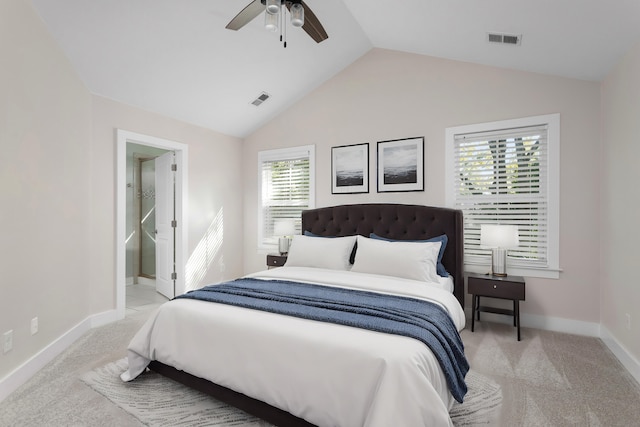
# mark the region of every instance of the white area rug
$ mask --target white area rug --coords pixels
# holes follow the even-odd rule
[[[177,383],[154,372],[147,372],[131,382],[125,383],[118,376],[127,369],[127,359],[121,359],[84,374],[81,378],[85,383],[146,425],[153,426],[212,426],[221,427],[233,426],[264,427],[272,425],[236,408],[220,402],[205,394]],[[450,413],[455,426],[474,426],[493,423],[503,398],[500,386],[491,380],[470,370],[466,378],[469,390],[462,405],[456,404]]]

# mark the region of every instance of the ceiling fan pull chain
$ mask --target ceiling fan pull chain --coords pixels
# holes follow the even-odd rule
[[[283,42],[283,27],[285,26],[284,17],[283,8],[281,5],[280,10],[280,24],[281,22],[280,29],[280,42]]]
[[[286,35],[287,37],[286,24],[286,6],[285,6],[283,7],[282,8],[282,28],[284,32],[284,48],[288,47],[287,46]]]

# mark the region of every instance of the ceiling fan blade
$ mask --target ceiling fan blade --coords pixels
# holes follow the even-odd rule
[[[261,3],[261,0],[255,0],[250,3],[227,24],[225,28],[232,30],[237,30],[241,28],[251,21],[261,13],[265,11],[265,5]]]
[[[304,24],[302,27],[312,39],[319,43],[323,41],[328,38],[328,35],[316,16],[307,4],[306,5],[303,0],[301,3],[304,8]]]

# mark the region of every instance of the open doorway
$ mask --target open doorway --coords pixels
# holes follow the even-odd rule
[[[128,306],[158,303],[184,291],[184,268],[186,257],[186,208],[187,146],[180,143],[125,131],[117,130],[117,210],[116,239],[117,263],[116,304],[119,317],[124,317]],[[127,301],[128,296],[137,301]],[[157,170],[159,164],[162,171]],[[162,218],[157,218],[158,212]]]
[[[167,292],[158,292],[156,278],[157,239],[156,216],[157,208],[155,200],[169,197],[173,200],[174,194],[171,188],[171,194],[163,194],[157,195],[156,178],[156,159],[165,154],[174,152],[164,149],[128,142],[127,147],[126,241],[126,255],[125,259],[126,267],[126,301],[125,305],[128,312],[133,311],[143,310],[148,306],[163,302],[174,295],[165,295]],[[168,192],[166,187],[160,187],[160,191]],[[168,262],[167,257],[162,257],[162,262]],[[171,260],[173,265],[173,256]]]

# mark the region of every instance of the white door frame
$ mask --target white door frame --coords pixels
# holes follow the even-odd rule
[[[174,151],[176,155],[177,170],[176,175],[176,219],[177,223],[175,244],[176,254],[176,269],[177,277],[175,289],[177,295],[185,292],[185,268],[187,257],[187,219],[188,193],[187,189],[188,165],[188,146],[185,144],[119,129],[117,129],[116,179],[116,308],[119,318],[125,318],[126,296],[126,196],[127,191],[126,166],[127,143],[134,143]]]

